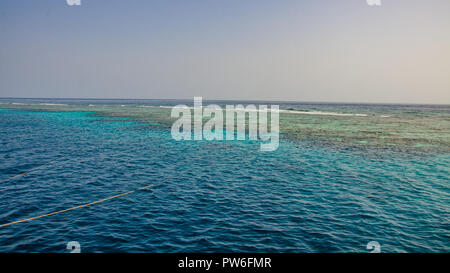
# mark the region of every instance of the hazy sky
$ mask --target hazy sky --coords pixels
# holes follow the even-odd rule
[[[151,98],[180,98],[191,99],[195,94],[210,99],[290,100],[301,101],[360,102],[450,103],[450,0],[382,0],[382,7],[369,7],[365,0],[178,0],[107,0],[81,0],[82,6],[68,6],[65,0],[8,0],[0,2],[0,97]]]

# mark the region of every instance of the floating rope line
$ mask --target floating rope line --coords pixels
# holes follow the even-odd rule
[[[41,168],[42,168],[53,163],[62,159],[66,157],[61,157],[56,159],[39,166],[38,166],[27,171],[25,171],[14,176],[5,180],[1,181],[1,183],[7,182],[18,178],[27,175],[29,173]]]
[[[149,188],[153,186],[153,184],[147,186],[139,188],[135,190],[130,191],[117,195],[106,198],[92,202],[85,204],[66,209],[50,213],[37,216],[8,223],[5,224],[1,224],[0,227],[3,227],[23,222],[30,221],[41,218],[66,212],[92,205],[103,202],[120,197],[136,192],[136,191],[145,189]]]
[[[63,157],[60,157],[44,164],[18,174],[12,177],[7,179],[0,182],[1,183],[7,182],[15,179],[26,175],[29,173],[41,168],[42,168],[51,164],[62,159],[66,158],[66,156],[61,156]],[[90,146],[87,148],[97,148],[94,146]]]

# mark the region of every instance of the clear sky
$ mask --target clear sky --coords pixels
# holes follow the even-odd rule
[[[210,99],[289,100],[300,101],[420,103],[450,103],[450,0],[382,0],[382,7],[367,6],[366,0],[162,0],[81,0],[81,6],[68,6],[65,0],[8,0],[0,2],[0,97],[109,98],[172,98],[191,99],[195,95]]]

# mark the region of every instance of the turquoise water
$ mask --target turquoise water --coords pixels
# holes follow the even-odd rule
[[[281,109],[314,114],[282,113],[280,119],[281,140],[279,149],[269,153],[260,153],[258,141],[218,141],[178,142],[171,139],[169,110],[158,106],[178,105],[179,101],[33,100],[8,100],[0,103],[0,224],[45,214],[102,199],[152,184],[151,188],[84,208],[0,228],[0,252],[68,252],[65,245],[70,241],[79,241],[83,252],[337,252],[367,252],[366,246],[369,241],[379,241],[382,252],[450,252],[450,190],[449,185],[450,167],[450,106],[353,105],[280,103]],[[13,180],[9,178],[48,162],[52,163]],[[342,116],[322,113],[357,113],[365,116]]]

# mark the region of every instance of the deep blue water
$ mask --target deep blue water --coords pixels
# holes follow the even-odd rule
[[[179,142],[172,140],[169,129],[145,126],[141,122],[120,120],[96,116],[89,112],[58,112],[32,111],[18,108],[0,110],[0,224],[61,210],[129,191],[150,184],[155,186],[123,197],[64,213],[0,228],[0,252],[68,252],[65,245],[70,241],[80,241],[82,252],[228,252],[232,251],[281,252],[367,252],[366,243],[374,240],[380,242],[382,252],[450,252],[450,201],[449,178],[450,155],[444,152],[422,156],[385,152],[372,156],[352,150],[345,150],[282,139],[278,150],[271,153],[261,153],[257,142]],[[63,158],[17,179],[6,181],[10,177],[64,156]]]

